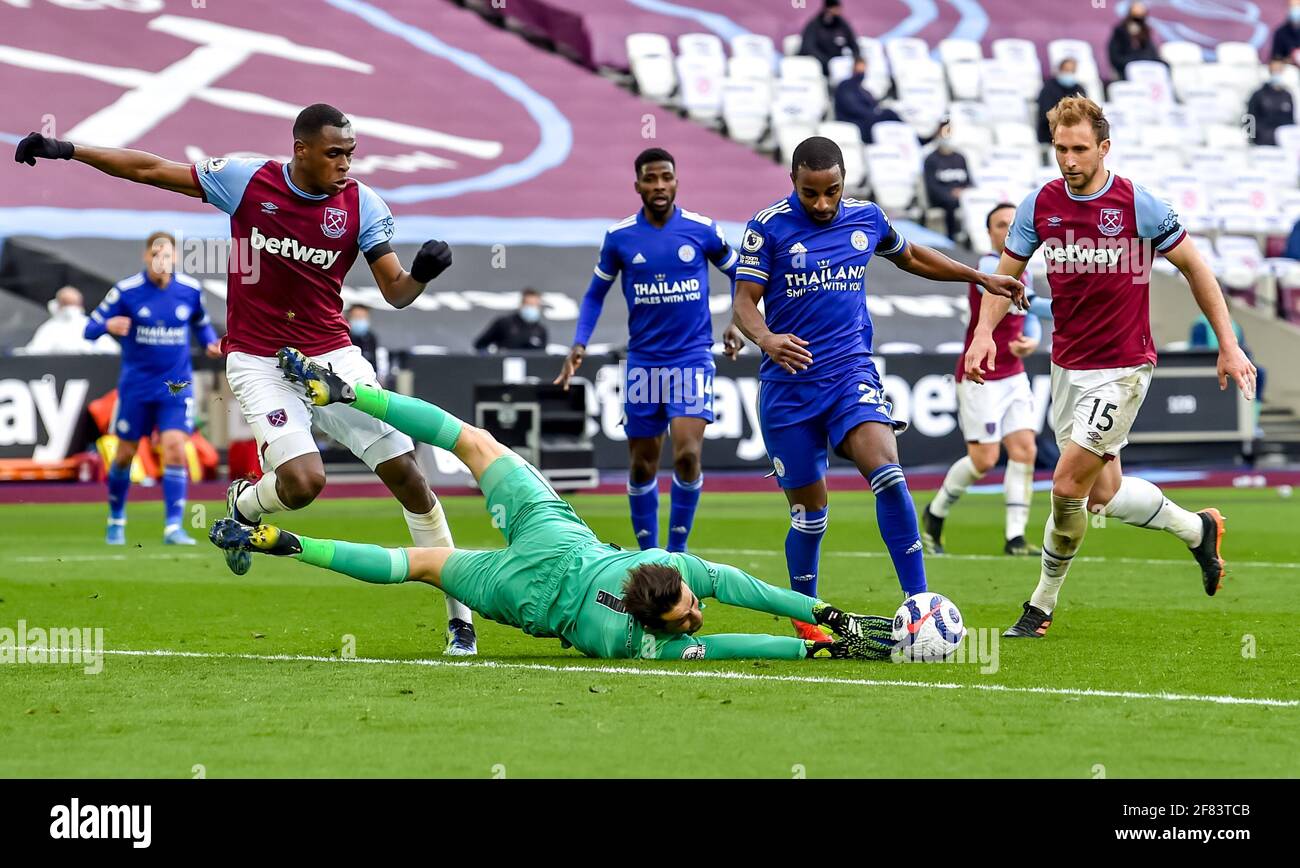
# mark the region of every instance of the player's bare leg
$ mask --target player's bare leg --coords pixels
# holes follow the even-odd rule
[[[1025,535],[1033,493],[1033,472],[1037,455],[1035,432],[1030,429],[1021,429],[1010,433],[1002,440],[1007,452],[1007,464],[1004,477],[1004,496],[1006,512],[1004,553],[1011,555],[1041,555],[1041,549],[1026,542]]]
[[[679,416],[671,419],[670,424],[674,471],[670,499],[670,514],[667,550],[674,552],[686,551],[688,539],[703,485],[702,462],[702,450],[707,420],[697,417]]]
[[[417,547],[454,547],[454,542],[441,503],[436,500],[412,450],[378,464],[374,471],[403,507],[403,514],[413,541]],[[447,641],[445,653],[455,656],[472,656],[477,650],[471,610],[448,595],[445,599],[447,614]]]
[[[1221,586],[1226,569],[1221,554],[1221,543],[1225,522],[1217,509],[1210,508],[1194,513],[1169,500],[1157,486],[1144,479],[1123,475],[1120,461],[1117,457],[1103,472],[1092,490],[1088,505],[1091,512],[1118,519],[1132,526],[1169,532],[1189,548],[1200,567],[1204,591],[1212,597]]]
[[[828,519],[828,492],[824,478],[803,487],[783,489],[790,507],[791,527],[787,534],[785,545],[786,560],[792,589],[810,596],[816,596],[821,542],[826,531]],[[831,639],[821,628],[811,623],[794,620],[793,625],[798,636],[806,641],[822,642]]]
[[[1098,455],[1073,442],[1068,442],[1062,452],[1053,475],[1052,508],[1045,527],[1039,583],[1029,601],[1024,604],[1021,618],[1002,635],[1013,638],[1037,638],[1044,635],[1052,622],[1051,614],[1057,603],[1058,596],[1071,562],[1080,546],[1087,529],[1087,502],[1107,463]]]
[[[876,511],[878,526],[904,593],[909,596],[926,590],[923,547],[920,536],[916,511],[902,470],[898,463],[897,436],[893,427],[882,422],[868,421],[859,424],[849,431],[836,450],[854,462],[862,475],[870,484],[876,499]]]
[[[968,487],[978,481],[996,464],[999,453],[999,444],[967,441],[967,455],[953,464],[946,474],[939,491],[923,511],[921,517],[921,539],[928,554],[944,554],[942,539],[943,525],[950,509],[966,491]]]
[[[629,461],[629,475],[627,487],[631,523],[639,547],[643,550],[659,546],[658,520],[659,500],[657,477],[665,434],[654,437],[628,437]]]

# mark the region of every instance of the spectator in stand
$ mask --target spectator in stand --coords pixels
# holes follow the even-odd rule
[[[84,311],[84,300],[80,291],[73,286],[65,286],[58,291],[50,307],[52,318],[39,326],[24,350],[26,354],[116,354],[120,352],[117,342],[105,333],[93,341],[88,340],[83,336],[89,318]]]
[[[1072,96],[1086,96],[1086,91],[1077,78],[1077,60],[1072,57],[1066,57],[1059,63],[1055,77],[1045,82],[1037,100],[1037,133],[1038,141],[1043,144],[1051,144],[1051,135],[1047,119],[1047,112],[1054,108],[1061,99]]]
[[[1278,27],[1274,34],[1271,55],[1271,59],[1284,61],[1300,66],[1300,55],[1296,54],[1300,46],[1300,0],[1290,0],[1287,20]]]
[[[370,310],[365,304],[354,304],[348,308],[346,315],[349,325],[351,343],[359,348],[363,356],[375,370],[379,383],[387,384],[389,374],[389,360],[387,350],[379,345],[372,327]]]
[[[884,121],[901,121],[899,115],[892,110],[880,108],[873,95],[866,89],[865,78],[867,67],[865,59],[859,56],[855,61],[853,75],[836,86],[834,97],[834,112],[837,120],[855,124],[859,129],[862,140],[868,144],[874,143],[871,130],[874,124]]]
[[[829,62],[831,58],[848,54],[857,59],[860,55],[856,37],[851,27],[842,15],[842,5],[840,0],[825,0],[822,11],[805,25],[801,38],[800,54],[816,58],[821,64],[824,74],[829,75]]]
[[[1143,2],[1134,2],[1130,5],[1127,17],[1120,21],[1113,30],[1108,47],[1108,56],[1116,80],[1124,80],[1126,64],[1135,61],[1151,61],[1162,62],[1147,20],[1147,9]]]
[[[1253,144],[1258,145],[1276,145],[1275,131],[1281,126],[1295,124],[1295,117],[1293,95],[1284,83],[1283,72],[1286,66],[1285,61],[1274,59],[1269,62],[1270,77],[1249,99],[1246,115],[1254,121],[1247,126],[1247,132],[1253,132]]]
[[[923,173],[929,206],[942,208],[944,212],[946,235],[956,242],[960,228],[957,218],[961,195],[971,184],[967,162],[964,156],[953,148],[950,125],[945,124],[939,130],[935,140],[935,147],[925,159],[923,166]]]
[[[542,298],[540,293],[531,287],[522,290],[520,307],[516,312],[495,318],[473,343],[474,349],[478,351],[498,352],[505,350],[544,350],[548,342],[548,331],[542,320]]]

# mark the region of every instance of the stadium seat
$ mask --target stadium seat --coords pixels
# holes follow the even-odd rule
[[[954,99],[977,99],[980,92],[979,86],[981,63],[984,59],[979,43],[972,40],[948,38],[941,41],[939,45],[939,53],[945,71],[947,83]]]
[[[987,108],[982,102],[972,100],[952,101],[948,109],[949,118],[955,134],[958,127],[964,126],[990,127],[991,123]]]
[[[1145,86],[1148,91],[1148,98],[1157,105],[1170,105],[1173,101],[1172,85],[1167,67],[1162,63],[1154,61],[1137,61],[1127,64],[1125,70],[1126,79],[1130,82]]]
[[[1182,66],[1192,66],[1201,65],[1204,61],[1204,50],[1197,44],[1187,41],[1171,41],[1161,44],[1158,50],[1161,57],[1172,69]]]
[[[962,194],[961,201],[962,223],[974,251],[980,255],[992,252],[985,221],[990,210],[1004,200],[997,191],[989,190],[977,186],[969,188]]]
[[[1185,228],[1190,232],[1203,232],[1214,228],[1208,196],[1204,187],[1199,181],[1166,183],[1165,190],[1169,199]]]
[[[1152,125],[1140,127],[1140,144],[1142,148],[1152,151],[1151,156],[1165,159],[1165,155],[1171,151],[1179,152],[1178,159],[1181,164],[1182,158],[1181,151],[1188,146],[1188,139],[1186,131],[1178,127],[1162,125]]]
[[[1223,124],[1213,124],[1205,127],[1205,139],[1207,147],[1216,150],[1245,149],[1249,143],[1244,129],[1238,126]]]
[[[1213,79],[1207,74],[1211,67],[1210,65],[1184,65],[1173,67],[1170,71],[1172,86],[1176,97],[1181,100],[1185,100],[1188,91],[1195,88],[1214,85]]]
[[[864,188],[867,178],[867,163],[859,129],[855,124],[835,121],[828,121],[818,124],[816,134],[830,139],[840,146],[845,162],[845,190],[852,190]]]
[[[775,132],[779,154],[783,165],[791,165],[795,148],[805,140],[818,134],[816,124],[807,123],[779,121],[774,117]]]
[[[679,83],[679,98],[682,106],[694,121],[710,123],[719,119],[722,107],[722,86],[725,78],[722,64],[715,58],[689,57],[678,57],[676,61],[676,71]]]
[[[1292,124],[1280,127],[1275,130],[1275,142],[1286,152],[1294,156],[1300,156],[1300,126]]]
[[[1300,166],[1297,162],[1295,154],[1277,146],[1256,146],[1249,151],[1249,160],[1255,170],[1270,177],[1277,187],[1293,189],[1300,185]]]
[[[989,128],[965,123],[961,124],[954,123],[952,127],[951,136],[953,148],[966,156],[969,163],[973,162],[970,155],[971,150],[987,151],[995,146],[994,132]]]
[[[1043,77],[1037,48],[1031,40],[1013,38],[996,39],[992,44],[992,56],[1003,66],[1014,70],[1018,76],[1027,81],[1036,93],[1043,83]]]
[[[839,56],[831,58],[828,64],[828,82],[831,89],[836,88],[838,84],[852,76],[855,59],[850,56]]]
[[[914,176],[921,171],[921,145],[915,132],[911,126],[901,122],[887,121],[875,124],[872,129],[874,142],[878,145],[886,145],[905,155],[910,165],[909,174]]]
[[[1234,151],[1208,147],[1191,148],[1187,153],[1187,166],[1191,172],[1207,179],[1217,179],[1245,170],[1247,151],[1243,148]]]
[[[647,98],[660,102],[666,102],[672,94],[676,86],[673,55],[667,38],[660,34],[634,33],[627,36],[626,44],[630,67],[639,93]]]
[[[1238,101],[1238,112],[1244,112],[1244,108],[1251,95],[1257,90],[1262,82],[1260,67],[1241,66],[1226,64],[1219,64],[1213,69],[1212,78],[1207,72],[1207,79],[1231,89],[1234,93]]]
[[[771,102],[769,89],[761,83],[750,81],[739,81],[726,79],[722,88],[722,116],[729,137],[736,141],[755,146],[767,130]]]
[[[867,70],[866,79],[869,91],[878,99],[884,98],[892,88],[892,79],[888,59],[883,46],[879,40],[868,37],[858,37],[858,45],[860,53],[867,63]]]
[[[770,63],[756,57],[735,55],[727,60],[727,73],[729,78],[736,80],[747,80],[768,83],[772,82],[772,68]]]
[[[828,108],[828,104],[825,89],[813,82],[799,80],[797,81],[780,81],[776,85],[771,105],[772,120],[774,125],[792,123],[815,124],[823,120]],[[857,126],[853,125],[854,131],[858,130]]]
[[[1086,67],[1096,74],[1098,70],[1091,44],[1085,40],[1064,38],[1053,40],[1047,45],[1049,65],[1050,70],[1056,70],[1062,60],[1068,57],[1075,59],[1081,73]]]
[[[785,56],[797,56],[801,49],[802,39],[801,34],[789,34],[782,38],[782,54]]]
[[[1248,67],[1254,70],[1260,66],[1261,62],[1258,49],[1248,43],[1233,41],[1220,42],[1216,47],[1216,63]]]
[[[1260,213],[1272,212],[1277,210],[1278,179],[1265,172],[1252,160],[1249,171],[1236,173],[1231,178],[1231,186],[1234,191],[1248,196],[1251,208]]]
[[[777,62],[775,47],[771,38],[762,34],[747,33],[734,35],[730,41],[731,53],[733,57],[754,57],[766,61],[771,69],[775,70]]]
[[[1131,108],[1141,113],[1146,113],[1155,104],[1151,97],[1150,87],[1138,82],[1121,80],[1111,83],[1108,93],[1109,102],[1114,105]]]
[[[1006,122],[1029,123],[1031,119],[1028,104],[1017,87],[999,84],[990,84],[986,82],[984,87],[983,100],[989,111],[990,120],[995,123]]]
[[[1183,91],[1181,98],[1194,124],[1203,128],[1210,125],[1231,122],[1240,112],[1240,105],[1231,89],[1213,84],[1190,87]]]
[[[1124,174],[1137,183],[1150,188],[1156,186],[1160,180],[1162,167],[1167,161],[1166,157],[1150,151],[1143,147],[1125,153],[1123,164]]]
[[[941,82],[914,82],[904,86],[900,84],[899,113],[918,133],[929,136],[934,132],[939,122],[947,113],[948,98],[946,86]]]
[[[799,55],[783,57],[779,62],[780,72],[780,78],[787,81],[804,80],[816,82],[825,87],[825,80],[820,63],[815,58]]]
[[[721,39],[713,33],[689,33],[678,36],[678,54],[684,56],[711,57],[719,58],[725,61],[726,55]]]
[[[922,39],[915,37],[898,37],[884,41],[884,48],[896,80],[909,69],[918,64],[925,62],[932,62],[930,50],[927,44]]]

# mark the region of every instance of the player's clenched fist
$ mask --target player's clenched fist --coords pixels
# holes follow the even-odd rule
[[[71,142],[50,138],[32,131],[18,143],[15,153],[15,161],[35,167],[37,158],[69,160],[73,157],[74,147]]]
[[[813,356],[806,348],[810,343],[792,334],[769,334],[760,342],[760,347],[772,360],[790,373],[795,374],[808,368],[813,362]]]
[[[410,273],[415,280],[420,283],[427,283],[435,279],[452,264],[452,256],[450,248],[445,241],[430,240],[425,242],[417,253],[413,262]]]
[[[132,320],[127,316],[114,316],[105,321],[105,328],[111,334],[120,337],[126,337],[130,332],[132,324]]]

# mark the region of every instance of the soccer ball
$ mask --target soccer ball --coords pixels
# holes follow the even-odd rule
[[[896,643],[894,658],[898,661],[921,662],[936,662],[949,660],[964,639],[966,630],[962,617],[955,604],[940,594],[925,592],[908,597],[896,612],[892,627],[893,637]]]

